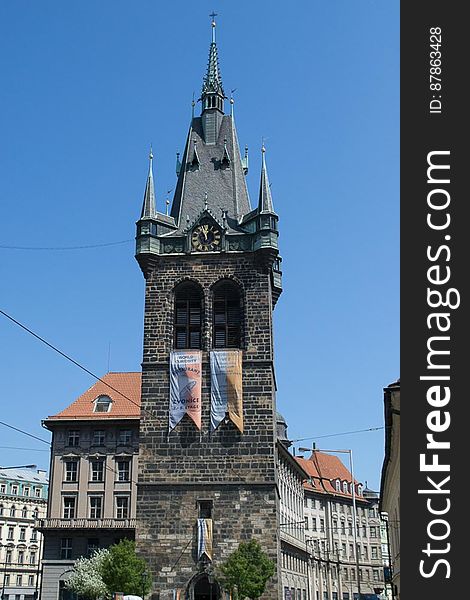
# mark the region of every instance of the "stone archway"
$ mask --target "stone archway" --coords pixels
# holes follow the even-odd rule
[[[214,578],[205,573],[203,573],[191,582],[189,598],[192,600],[220,600],[221,596],[220,591],[220,587]]]

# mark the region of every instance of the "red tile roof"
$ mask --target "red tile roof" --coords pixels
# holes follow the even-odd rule
[[[141,372],[110,372],[102,377],[103,382],[99,380],[69,406],[60,412],[47,418],[46,422],[58,420],[95,419],[115,419],[140,418],[141,388]],[[110,411],[95,413],[94,408],[96,398],[101,395],[105,395],[111,397],[112,403]],[[110,384],[115,391],[105,384]]]
[[[351,497],[351,492],[343,493],[342,481],[347,481],[349,485],[352,480],[352,475],[342,462],[339,457],[318,451],[314,451],[308,460],[301,457],[296,457],[296,459],[310,476],[312,483],[306,483],[305,486],[309,490],[341,497]],[[337,491],[334,481],[338,479],[341,481],[341,492]],[[360,483],[355,478],[356,485]]]

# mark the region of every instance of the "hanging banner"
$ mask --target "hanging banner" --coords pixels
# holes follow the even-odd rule
[[[170,433],[187,413],[199,430],[201,427],[201,351],[173,351],[170,355],[170,399],[169,422]]]
[[[204,553],[212,561],[212,519],[198,518],[198,558],[199,560]]]
[[[210,355],[211,369],[211,428],[213,432],[228,414],[229,418],[240,431],[243,432],[243,404],[242,381],[242,351],[238,350],[232,350],[228,351],[212,351]]]

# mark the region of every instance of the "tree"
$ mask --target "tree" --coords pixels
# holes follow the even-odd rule
[[[88,600],[97,600],[98,598],[105,597],[108,593],[108,589],[102,577],[102,566],[109,552],[108,550],[103,549],[95,552],[93,556],[89,558],[79,558],[75,563],[73,571],[65,584],[66,588],[80,596]]]
[[[121,592],[127,595],[136,595],[141,596],[147,594],[151,588],[151,579],[146,570],[146,564],[144,560],[136,555],[135,548],[135,542],[127,539],[120,541],[117,545],[111,546],[102,563],[102,578],[109,592]]]
[[[275,573],[275,564],[262,549],[260,544],[253,539],[247,542],[241,542],[237,550],[232,553],[221,567],[222,576],[220,578],[226,589],[232,592],[237,588],[240,600],[247,598],[254,600],[260,597],[264,591],[268,580]]]

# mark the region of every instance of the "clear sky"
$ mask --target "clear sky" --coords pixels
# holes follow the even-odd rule
[[[182,151],[190,119],[192,94],[199,95],[210,43],[210,11],[218,12],[217,38],[221,70],[226,94],[234,89],[236,122],[241,146],[250,146],[249,188],[253,204],[258,198],[261,141],[264,136],[274,206],[279,215],[284,291],[275,310],[275,354],[279,409],[289,422],[289,438],[298,439],[383,426],[383,387],[399,378],[399,0],[343,0],[294,2],[205,0],[181,3],[116,0],[0,2],[0,66],[2,75],[0,103],[0,307],[94,372],[139,370],[142,352],[144,281],[134,257],[134,242],[82,250],[15,250],[4,246],[45,248],[95,245],[134,239],[147,173],[149,144],[153,145],[158,210],[163,211],[166,191],[175,188],[175,152]],[[95,381],[0,315],[0,419],[49,440],[40,420],[66,407]],[[384,431],[318,439],[318,448],[353,448],[357,478],[378,489],[383,455]],[[46,445],[0,426],[0,465],[36,464],[49,468]],[[310,446],[309,440],[294,446]]]

